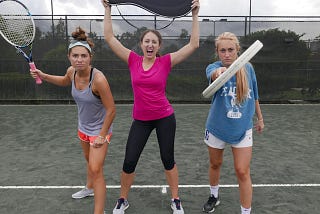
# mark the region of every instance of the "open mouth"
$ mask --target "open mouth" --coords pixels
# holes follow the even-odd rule
[[[148,56],[151,56],[153,54],[153,50],[147,50],[146,52]]]

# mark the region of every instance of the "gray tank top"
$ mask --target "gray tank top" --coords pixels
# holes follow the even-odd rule
[[[95,70],[97,69],[92,68],[90,74],[89,86],[82,90],[76,89],[75,84],[75,80],[76,70],[72,82],[72,89],[71,93],[77,105],[78,111],[78,129],[85,134],[89,136],[98,136],[101,129],[106,115],[106,110],[104,107],[100,98],[92,92],[92,82],[96,73],[100,71]],[[111,133],[112,131],[112,124],[108,132]]]

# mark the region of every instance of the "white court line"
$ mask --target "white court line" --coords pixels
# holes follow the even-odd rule
[[[0,186],[0,189],[79,189],[84,188],[84,186]],[[320,184],[253,184],[253,187],[320,187]],[[153,188],[167,188],[170,186],[166,185],[132,185],[131,188],[140,188],[144,189]],[[180,188],[207,188],[210,186],[208,185],[179,185]],[[232,184],[230,185],[219,185],[219,187],[224,188],[236,188],[239,186],[236,184]],[[107,185],[106,187],[109,189],[119,189],[121,185]]]

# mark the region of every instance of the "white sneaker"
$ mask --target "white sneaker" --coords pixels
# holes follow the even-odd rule
[[[94,190],[92,189],[88,189],[86,186],[85,188],[73,194],[72,193],[72,198],[77,199],[85,198],[86,197],[90,196],[94,196]]]
[[[171,201],[171,209],[173,210],[173,214],[184,214],[184,211],[180,200],[178,199],[173,199],[175,200]]]
[[[123,214],[126,212],[124,212],[129,206],[129,204],[127,200],[123,198],[119,198],[115,207],[113,210],[113,214]]]

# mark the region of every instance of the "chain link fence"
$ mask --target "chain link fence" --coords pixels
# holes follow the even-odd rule
[[[243,50],[250,46],[258,38],[264,45],[263,49],[251,60],[257,75],[261,102],[269,103],[308,102],[320,102],[320,32],[315,29],[320,29],[320,17],[244,17],[230,16],[228,17],[200,17],[200,48],[191,56],[187,60],[173,68],[168,80],[167,95],[172,102],[188,102],[199,103],[211,101],[201,97],[201,93],[207,86],[205,71],[206,66],[216,60],[214,44],[214,39],[223,32],[228,31],[235,33],[240,39]],[[37,29],[37,33],[33,48],[33,57],[37,67],[47,73],[59,75],[64,75],[69,64],[67,57],[67,48],[72,31],[79,26],[85,29],[95,44],[93,62],[93,66],[104,72],[109,82],[116,102],[132,102],[133,98],[130,77],[127,65],[118,59],[111,51],[104,41],[102,16],[64,16],[51,18],[44,16],[35,16]],[[28,65],[21,56],[16,53],[14,48],[1,39],[0,76],[0,102],[5,103],[73,103],[69,87],[60,87],[45,83],[37,86],[30,76]],[[189,40],[191,29],[191,17],[184,17],[174,20],[150,16],[137,16],[123,17],[115,16],[113,21],[114,33],[125,46],[139,52],[139,33],[146,28],[158,29],[163,37],[162,54],[174,51],[186,44]]]

